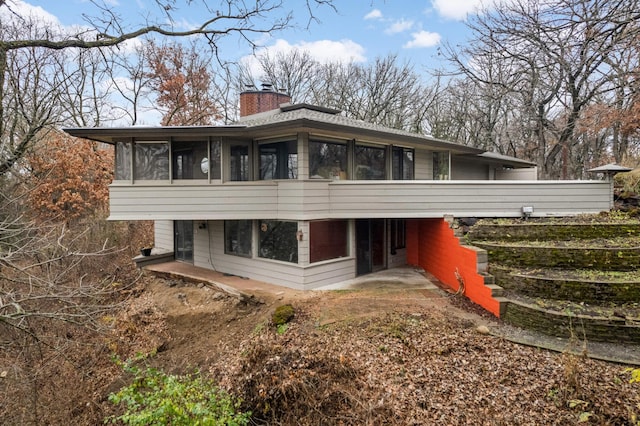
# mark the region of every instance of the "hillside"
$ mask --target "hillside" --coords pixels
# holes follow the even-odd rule
[[[553,352],[514,343],[487,333],[480,325],[501,326],[497,320],[464,299],[437,288],[414,290],[382,287],[326,292],[300,292],[284,289],[245,299],[221,291],[214,286],[145,274],[137,280],[120,312],[103,319],[110,325],[108,334],[97,334],[71,329],[48,329],[66,343],[64,352],[32,354],[30,365],[11,364],[10,353],[0,354],[0,414],[4,424],[54,424],[95,425],[119,411],[106,398],[132,380],[113,361],[114,354],[124,360],[147,353],[146,363],[170,373],[183,374],[198,370],[244,400],[243,409],[252,411],[254,424],[314,425],[349,424],[452,424],[559,424],[634,424],[640,411],[640,385],[629,383],[630,375],[625,366],[569,354],[569,350],[582,349],[581,341],[567,346],[565,352]],[[269,322],[275,307],[290,302],[297,314],[281,334]]]
[[[301,293],[285,290],[278,296],[258,295],[259,302],[247,303],[205,285],[149,277],[144,291],[133,304],[127,317],[131,324],[124,329],[137,331],[136,336],[128,336],[139,345],[135,350],[158,351],[149,361],[171,373],[189,372],[197,368],[219,381],[220,385],[244,399],[246,408],[253,410],[256,423],[297,424],[574,424],[582,418],[588,424],[631,424],[639,410],[640,387],[628,383],[630,375],[623,366],[516,344],[478,331],[477,325],[494,321],[466,302],[442,291],[381,289],[319,293]],[[269,324],[270,313],[281,303],[293,303],[297,315],[282,335]],[[105,413],[113,410],[103,399],[99,404]],[[125,377],[110,384],[108,390],[115,390]]]

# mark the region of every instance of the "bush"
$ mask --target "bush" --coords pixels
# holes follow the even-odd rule
[[[272,321],[275,326],[278,327],[288,323],[295,317],[295,311],[291,304],[285,304],[287,305],[282,305],[276,308],[272,316]]]
[[[249,423],[251,413],[237,412],[241,402],[215,386],[212,381],[202,378],[199,373],[184,376],[168,375],[161,371],[153,368],[141,369],[128,363],[124,365],[124,370],[134,374],[133,382],[116,393],[109,394],[109,401],[116,405],[124,404],[126,408],[124,414],[117,416],[110,416],[104,421],[114,423],[121,422],[127,425],[231,425],[245,425]]]

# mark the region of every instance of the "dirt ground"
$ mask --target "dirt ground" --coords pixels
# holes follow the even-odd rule
[[[629,375],[624,366],[521,345],[485,333],[482,325],[495,326],[497,320],[465,301],[438,289],[368,289],[315,292],[299,292],[283,288],[281,292],[255,292],[251,299],[230,295],[213,286],[174,279],[149,278],[143,298],[162,315],[165,327],[155,333],[158,339],[148,343],[158,351],[149,361],[168,372],[182,374],[196,369],[206,372],[228,390],[244,399],[244,408],[253,411],[256,424],[557,424],[634,424],[640,411],[640,386],[629,383]],[[296,309],[296,316],[283,333],[278,333],[269,320],[276,306],[289,303]]]

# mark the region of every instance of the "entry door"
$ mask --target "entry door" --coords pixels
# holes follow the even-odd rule
[[[193,263],[193,240],[194,236],[193,231],[193,221],[174,221],[174,228],[175,237],[174,244],[174,251],[176,260],[179,260]]]
[[[357,275],[360,275],[384,269],[386,265],[385,262],[385,219],[358,219],[356,222],[356,247]]]

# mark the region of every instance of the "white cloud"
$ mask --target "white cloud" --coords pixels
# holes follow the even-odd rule
[[[440,34],[426,31],[420,31],[412,34],[413,39],[405,44],[402,48],[421,48],[432,47],[440,43],[441,38]]]
[[[378,9],[374,9],[363,17],[366,20],[371,20],[376,19],[374,20],[379,20],[383,18],[383,16],[382,12]]]
[[[478,11],[486,2],[482,0],[432,0],[432,3],[435,10],[442,16],[449,19],[460,20],[465,20],[468,14]]]
[[[404,32],[409,30],[413,27],[414,23],[414,21],[401,19],[401,20],[395,22],[389,27],[385,30],[385,33],[390,34],[394,34]]]
[[[48,24],[55,27],[60,27],[60,23],[57,17],[44,10],[42,7],[29,4],[21,0],[8,0],[4,7],[0,7],[0,18],[4,21],[16,21],[20,19],[36,21]]]
[[[279,38],[273,45],[265,47],[257,51],[255,56],[247,56],[242,59],[243,64],[248,67],[252,74],[257,75],[261,74],[261,69],[256,57],[267,55],[272,56],[282,53],[285,54],[291,51],[296,50],[305,51],[314,59],[321,63],[350,62],[365,62],[366,58],[364,54],[365,49],[360,45],[348,39],[338,41],[328,40],[321,40],[309,42],[302,42],[292,45],[287,41]]]

